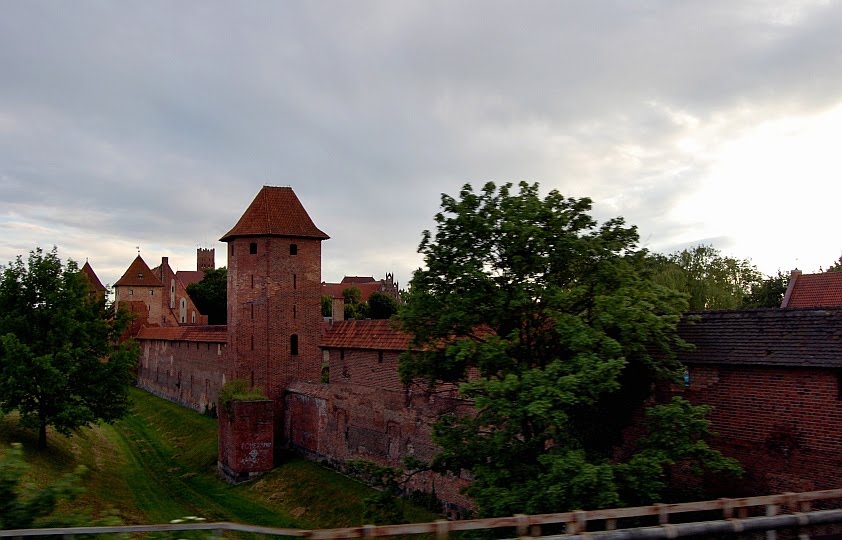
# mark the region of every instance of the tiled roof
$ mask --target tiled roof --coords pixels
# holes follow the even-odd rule
[[[842,306],[842,272],[833,271],[817,274],[796,274],[791,277],[795,280],[782,307],[791,308],[800,308],[834,306]]]
[[[141,328],[135,339],[144,340],[156,340],[179,341],[223,343],[227,342],[227,325],[209,325],[207,326],[156,327],[147,327]]]
[[[382,290],[382,283],[379,281],[369,283],[322,283],[322,295],[330,296],[333,298],[342,298],[344,290],[350,287],[355,287],[359,289],[361,293],[361,302],[367,302],[372,293]]]
[[[120,279],[113,285],[118,286],[162,287],[162,282],[147,265],[139,254]]]
[[[105,291],[106,289],[103,285],[98,277],[88,262],[86,261],[81,270],[93,289],[96,291]]]
[[[371,283],[377,281],[371,276],[345,276],[340,283],[347,284],[351,283],[356,284],[367,283]]]
[[[284,187],[263,186],[260,191],[235,226],[219,240],[226,242],[238,237],[249,236],[274,236],[328,239],[327,235],[316,227],[290,186]]]
[[[204,271],[190,271],[180,270],[176,272],[176,276],[181,282],[185,287],[192,284],[200,282],[204,276]]]
[[[695,350],[680,353],[679,358],[683,363],[730,364],[816,367],[842,367],[842,309],[777,309],[768,309],[702,312],[687,314],[691,321],[686,318],[679,326],[679,334],[687,341],[695,345]],[[698,322],[692,322],[693,318],[698,318]]]
[[[403,351],[407,350],[410,339],[408,335],[396,329],[390,320],[347,320],[334,323],[323,337],[321,347],[326,348],[368,349],[379,350],[394,350]]]

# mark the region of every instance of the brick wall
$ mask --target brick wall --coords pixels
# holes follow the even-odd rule
[[[246,380],[265,391],[270,399],[279,400],[283,389],[292,380],[319,381],[321,376],[321,353],[319,346],[321,336],[320,275],[321,249],[320,240],[296,238],[264,237],[232,239],[228,245],[228,326],[235,376]],[[292,336],[297,336],[297,353],[293,349]],[[291,249],[292,243],[296,245],[295,255]],[[251,253],[253,243],[256,253]]]
[[[236,483],[248,480],[258,475],[272,470],[273,466],[275,421],[273,413],[274,405],[270,400],[259,400],[257,401],[235,401],[219,408],[218,427],[219,440],[218,463],[219,472],[230,481]]]
[[[398,370],[399,359],[400,353],[395,351],[379,351],[351,349],[324,348],[323,361],[329,365],[329,382],[334,383],[351,383],[362,386],[379,388],[392,391],[402,392],[404,387],[400,381]]]
[[[766,493],[838,488],[842,472],[842,411],[838,374],[835,369],[759,366],[708,365],[689,365],[690,382],[688,387],[678,392],[696,404],[707,404],[715,407],[710,417],[715,431],[719,434],[714,444],[724,453],[740,460],[748,474],[743,484],[747,492]]]
[[[289,388],[285,400],[284,430],[290,446],[310,457],[327,461],[341,470],[349,460],[365,460],[400,468],[404,458],[410,456],[429,461],[438,451],[432,441],[432,426],[439,415],[450,409],[464,414],[471,408],[464,401],[425,394],[388,390],[382,388],[332,382],[328,385],[293,383]],[[406,488],[411,490],[432,492],[454,512],[472,507],[471,501],[458,491],[467,484],[467,479],[426,473],[414,476]]]
[[[209,407],[216,404],[219,391],[227,379],[231,377],[226,344],[218,343],[191,341],[140,340],[142,351],[138,372],[138,386],[163,398],[204,413]]]

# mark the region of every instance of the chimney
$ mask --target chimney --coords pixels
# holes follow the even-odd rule
[[[162,269],[164,266],[168,266],[168,257],[164,256],[163,258],[162,256]]]
[[[794,288],[797,278],[802,275],[802,271],[798,268],[794,268],[790,273],[790,279],[782,302],[780,308],[787,308]]]
[[[332,305],[332,322],[339,322],[344,320],[344,298],[333,298]]]

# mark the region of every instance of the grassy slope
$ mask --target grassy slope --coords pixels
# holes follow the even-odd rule
[[[0,417],[0,446],[16,440],[24,444],[27,462],[32,464],[28,479],[42,485],[83,463],[90,471],[85,480],[87,491],[80,503],[100,515],[110,508],[114,509],[126,523],[163,523],[175,518],[191,515],[220,520],[284,527],[321,528],[362,524],[363,499],[373,493],[370,488],[309,461],[291,456],[279,467],[257,482],[233,487],[219,480],[215,474],[216,456],[216,421],[135,389],[132,394],[134,403],[132,414],[112,426],[104,425],[82,430],[69,438],[50,432],[47,452],[36,452],[36,437],[29,431],[18,429],[15,416]],[[410,521],[425,521],[435,519],[435,514],[407,506]]]

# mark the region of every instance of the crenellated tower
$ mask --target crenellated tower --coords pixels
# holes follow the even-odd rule
[[[233,362],[233,375],[265,391],[268,397],[276,402],[276,413],[280,413],[283,390],[292,381],[319,381],[321,374],[321,355],[319,347],[321,320],[321,241],[330,238],[315,225],[291,188],[264,186],[237,223],[220,241],[228,243],[228,337],[229,357]]]

